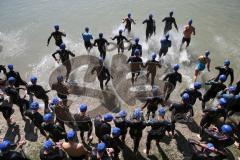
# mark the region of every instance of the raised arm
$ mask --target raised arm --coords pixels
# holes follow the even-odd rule
[[[166,16],[162,21],[162,22],[166,21]]]

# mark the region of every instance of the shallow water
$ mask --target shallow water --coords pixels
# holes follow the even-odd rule
[[[158,52],[159,46],[159,40],[162,36],[162,32],[164,25],[161,21],[172,9],[180,30],[178,34],[174,29],[171,33],[171,38],[175,46],[171,48],[168,55],[165,59],[165,62],[176,63],[182,63],[182,70],[180,70],[184,75],[184,81],[187,86],[192,82],[193,72],[196,57],[208,49],[211,51],[212,65],[212,72],[214,72],[214,66],[222,64],[224,58],[228,58],[232,61],[232,65],[238,72],[239,66],[240,31],[238,31],[240,24],[240,0],[178,0],[161,1],[157,0],[140,0],[136,1],[132,0],[83,0],[79,1],[71,0],[66,1],[60,0],[40,0],[36,1],[28,0],[0,0],[0,45],[2,47],[0,63],[3,64],[13,63],[17,69],[27,80],[32,75],[37,75],[42,83],[47,85],[49,75],[45,73],[50,73],[58,64],[55,63],[51,55],[56,49],[53,38],[48,48],[46,45],[47,39],[53,29],[53,25],[60,24],[60,29],[65,31],[67,36],[64,40],[68,48],[73,51],[76,55],[86,54],[80,36],[86,26],[88,25],[95,38],[99,32],[103,32],[106,38],[110,38],[122,27],[121,20],[127,13],[131,12],[133,17],[137,23],[133,28],[132,37],[140,37],[144,50],[144,58],[146,61],[152,51]],[[196,28],[196,36],[192,38],[192,42],[189,49],[179,54],[177,47],[181,40],[181,32],[184,25],[190,17],[193,19],[193,24]],[[147,17],[149,13],[153,14],[156,21],[157,29],[157,34],[147,43],[145,43],[145,26],[140,23]],[[107,54],[107,61],[111,61],[111,55],[116,54],[116,51]],[[95,48],[91,54],[99,55]],[[235,77],[239,78],[238,73]],[[204,76],[209,77],[206,73]]]

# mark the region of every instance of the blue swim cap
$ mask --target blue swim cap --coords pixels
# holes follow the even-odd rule
[[[208,149],[214,149],[215,148],[213,144],[212,143],[208,143],[207,145]]]
[[[8,64],[7,66],[9,70],[13,70],[13,64]]]
[[[55,97],[54,97],[51,102],[51,104],[56,105],[58,105],[60,101],[59,102],[59,98]]]
[[[139,56],[140,54],[140,50],[139,49],[135,49],[134,52],[134,53],[135,56]]]
[[[113,127],[115,128],[112,128],[112,133],[113,137],[117,137],[120,136],[121,132],[121,129],[117,127]]]
[[[153,52],[151,55],[152,59],[155,60],[157,56],[156,53]]]
[[[64,49],[66,48],[66,45],[63,43],[58,47],[63,50]]]
[[[69,140],[73,140],[75,136],[75,131],[71,130],[72,131],[68,131],[67,134],[67,139]]]
[[[229,66],[230,64],[230,60],[226,59],[225,61],[224,59],[224,64],[225,66]]]
[[[122,34],[123,30],[121,28],[119,31],[119,34]]]
[[[43,118],[44,122],[49,122],[53,120],[53,117],[51,113],[48,113],[44,115]]]
[[[230,125],[226,124],[225,124],[221,127],[221,131],[226,134],[228,134],[232,133],[232,127]]]
[[[122,118],[127,116],[127,112],[123,110],[121,110],[118,114],[121,118],[122,116]]]
[[[192,25],[193,20],[191,18],[188,22],[189,25]]]
[[[200,89],[202,85],[201,82],[195,82],[194,85],[195,90],[196,89]]]
[[[103,37],[103,33],[99,33],[99,37],[102,38]]]
[[[133,119],[135,119],[139,120],[140,119],[142,115],[141,110],[140,108],[136,108],[133,113]]]
[[[149,14],[149,18],[152,18],[154,16],[151,14]]]
[[[236,86],[229,86],[228,89],[230,93],[234,93],[236,90],[237,89]]]
[[[5,151],[9,148],[10,148],[11,143],[10,142],[9,140],[3,140],[0,144],[0,149],[1,151]]]
[[[57,76],[57,78],[58,81],[63,81],[64,79],[65,78],[61,75]]]
[[[224,98],[220,98],[218,102],[220,106],[225,107],[226,107],[227,103],[227,100]]]
[[[105,143],[99,143],[97,146],[97,152],[102,153],[106,150],[106,146]]]
[[[13,77],[9,77],[8,80],[9,85],[10,84],[14,84],[16,81],[17,80]]]
[[[165,37],[167,39],[169,39],[169,34],[166,34]]]
[[[181,67],[180,66],[179,64],[175,64],[173,68],[175,71],[179,71],[177,70]]]
[[[226,80],[227,79],[225,75],[220,75],[219,79],[221,82],[225,82]]]
[[[135,43],[139,43],[139,38],[135,38]]]
[[[131,13],[128,13],[128,17],[130,18],[131,17]]]
[[[205,50],[205,55],[207,58],[210,54],[210,51],[208,50],[206,52]]]
[[[158,111],[159,116],[164,116],[166,112],[164,108],[161,107]]]
[[[37,82],[37,77],[36,76],[32,76],[30,79],[30,81],[33,83],[31,84],[36,84]]]
[[[54,144],[51,140],[46,140],[48,141],[45,141],[43,146],[44,150],[48,151],[52,149]]]
[[[113,118],[112,114],[108,113],[107,113],[103,115],[104,121],[109,122],[110,122],[114,119]]]
[[[88,107],[86,104],[80,104],[79,108],[80,112],[86,112]]]
[[[30,108],[31,110],[35,110],[39,109],[39,103],[35,101],[30,104]]]
[[[186,103],[187,102],[189,101],[189,94],[188,93],[184,93],[182,97],[182,101]]]
[[[55,25],[54,27],[57,32],[59,29],[59,25]]]
[[[87,27],[85,27],[85,31],[88,32],[89,30],[89,28]]]

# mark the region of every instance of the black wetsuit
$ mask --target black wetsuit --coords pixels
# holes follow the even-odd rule
[[[101,119],[96,118],[94,121],[95,131],[95,135],[99,138],[97,139],[102,140],[103,136],[107,134],[110,135],[111,133],[111,126],[110,124],[106,122],[101,120]]]
[[[131,18],[126,18],[124,19],[126,23],[125,28],[126,29],[127,29],[129,33],[131,30],[131,24],[134,23],[135,24],[134,20]]]
[[[212,85],[211,86],[206,92],[203,97],[202,104],[202,109],[205,109],[205,103],[209,101],[210,99],[214,99],[216,97],[217,93],[225,89],[226,87],[226,85],[220,82],[211,81],[204,84],[208,85]]]
[[[4,152],[1,156],[0,154],[0,159],[3,160],[31,160],[27,158],[20,153],[16,151],[9,151],[5,153]]]
[[[120,49],[123,54],[124,50],[124,41],[123,43],[124,40],[128,42],[128,40],[125,36],[121,35],[118,35],[113,38],[111,39],[113,40],[117,39],[118,53],[120,53]]]
[[[29,101],[20,97],[18,90],[18,89],[8,86],[10,87],[6,87],[5,89],[5,93],[10,97],[10,102],[11,102],[19,107],[22,117],[24,117],[24,112],[29,109]]]
[[[15,87],[19,87],[21,85],[27,86],[27,82],[26,82],[23,80],[22,79],[19,73],[20,72],[10,71],[6,73],[7,78],[14,77],[16,81],[15,81],[14,85]]]
[[[170,40],[166,39],[161,39],[163,40],[160,40],[161,47],[159,51],[159,57],[164,56],[167,54],[169,46],[170,48],[171,46],[172,45]]]
[[[227,110],[223,108],[211,108],[207,109],[204,109],[203,112],[204,114],[200,122],[200,128],[201,126],[200,135],[202,137],[204,129],[209,127],[212,124],[216,124],[219,119],[219,118],[223,117],[225,122],[227,115]]]
[[[151,84],[153,87],[154,83],[154,80],[156,75],[157,67],[161,68],[161,65],[159,61],[153,60],[148,60],[144,66],[144,68],[147,68],[147,73],[146,77],[147,75],[147,79],[151,73]]]
[[[111,76],[109,72],[108,68],[103,65],[99,65],[94,67],[93,68],[91,72],[92,72],[92,73],[96,71],[97,73],[98,81],[99,79],[101,89],[103,90],[103,84],[104,80],[106,80],[105,85],[106,86],[110,80]]]
[[[173,103],[169,109],[171,112],[172,110],[171,121],[173,122],[177,122],[175,121],[181,120],[186,118],[185,116],[189,111],[190,113],[190,117],[193,117],[194,116],[194,112],[193,111],[192,105],[185,103]]]
[[[135,56],[131,56],[127,61],[127,63],[130,63],[130,67],[132,74],[132,85],[134,82],[135,74],[137,74],[136,79],[140,74],[141,68],[142,68],[144,67],[143,62],[141,57]]]
[[[100,52],[100,58],[101,56],[104,60],[106,56],[106,45],[109,45],[109,42],[104,38],[100,38],[95,40],[93,45],[95,46],[97,44],[99,52]]]
[[[81,116],[83,115],[78,114],[74,114],[74,116],[73,116],[77,125],[79,130],[80,130],[80,136],[83,142],[84,138],[84,133],[87,132],[88,134],[88,138],[90,137],[92,133],[92,129],[93,125],[90,117],[87,115]]]
[[[48,102],[49,98],[47,94],[45,94],[49,91],[45,91],[45,89],[41,86],[37,84],[31,84],[33,85],[28,85],[27,88],[27,92],[30,96],[34,95],[36,98],[40,99],[44,102],[45,106],[45,110],[44,108],[45,113],[49,110],[48,106]]]
[[[134,146],[134,150],[132,150],[136,153],[138,150],[139,144],[142,137],[142,133],[145,127],[146,127],[146,123],[141,120],[130,120],[132,121],[128,121],[128,125],[130,129],[129,132],[130,136],[133,140]]]
[[[136,44],[131,44],[129,48],[129,50],[132,49],[131,56],[134,56],[135,51],[137,48],[140,52],[139,56],[140,55],[141,58],[142,54],[142,45],[138,44],[134,43]]]
[[[209,142],[213,143],[215,147],[215,148],[220,149],[222,149],[230,146],[234,144],[234,141],[232,137],[228,135],[224,134],[220,132],[213,131],[210,129],[204,129],[204,141],[205,139]]]
[[[0,102],[0,112],[2,112],[4,118],[7,122],[11,119],[10,118],[14,111],[12,108],[12,107],[9,103],[9,102],[4,99],[4,96],[1,96],[0,99],[1,97]]]
[[[31,110],[27,110],[25,113],[25,116],[29,117],[37,128],[41,131],[39,132],[44,136],[46,136],[46,134],[42,127],[43,120],[43,116],[38,112],[34,112],[34,114]]]
[[[55,142],[59,142],[60,140],[65,139],[67,142],[66,134],[64,130],[61,126],[51,123],[48,124],[44,123],[41,125],[44,130],[48,133],[50,138]]]
[[[230,74],[230,76],[231,80],[229,85],[233,85],[232,84],[234,80],[234,70],[232,68],[223,66],[218,66],[220,67],[215,67],[215,69],[219,71],[219,73],[215,79],[215,81],[218,81],[220,76],[221,75],[225,75],[227,79]]]
[[[235,95],[239,94],[240,92],[240,82],[239,80],[236,84],[236,88]]]
[[[148,132],[146,146],[147,152],[148,154],[151,147],[151,141],[155,139],[158,144],[159,142],[165,135],[166,131],[171,132],[173,133],[175,128],[175,125],[168,121],[164,120],[160,121],[158,120],[154,120],[147,123],[147,126],[151,126],[151,130]]]
[[[48,154],[44,154],[44,150],[43,147],[40,151],[40,160],[63,160],[67,157],[65,153],[62,149],[56,148],[52,149]]]
[[[62,36],[64,36],[65,38],[66,34],[63,34],[65,33],[59,31],[55,31],[54,33],[53,31],[48,39],[48,45],[51,39],[51,37],[54,37],[56,46],[60,46],[63,42],[62,40]]]
[[[69,56],[75,57],[75,53],[74,55],[71,51],[67,50],[63,49],[65,50],[58,50],[54,53],[52,55],[53,58],[56,59],[56,56],[54,55],[59,54],[59,56],[63,65],[65,63],[68,61],[69,61],[70,57]]]
[[[164,101],[162,97],[158,96],[154,97],[148,97],[147,100],[146,104],[142,107],[144,108],[147,107],[147,120],[149,120],[150,113],[152,113],[152,118],[156,117],[155,116],[155,112],[157,111],[158,107],[159,104],[164,105],[163,101]]]
[[[191,160],[221,160],[227,157],[226,156],[226,155],[221,152],[220,154],[220,152],[212,151],[212,150],[201,147],[200,150],[198,146],[200,146],[195,141],[189,140],[189,144],[192,152]]]
[[[146,31],[146,40],[149,40],[147,39],[151,37],[153,33],[155,33],[156,28],[155,24],[155,20],[151,18],[152,19],[147,19],[143,21],[143,24],[147,23],[145,24],[147,24]]]
[[[177,25],[174,17],[166,17],[161,21],[164,22],[165,22],[164,33],[165,34],[172,29],[172,24],[174,24],[177,29]]]
[[[128,121],[124,118],[116,117],[114,120],[115,126],[119,128],[120,128],[121,132],[120,134],[122,142],[125,143],[125,139],[128,129]]]
[[[177,82],[181,83],[182,81],[182,75],[180,73],[176,72],[171,72],[173,73],[168,73],[163,79],[165,82],[167,79],[167,84],[166,82],[164,86],[165,100],[168,100],[170,96],[170,95],[174,89],[175,89],[176,85]]]
[[[189,104],[191,104],[193,106],[196,102],[197,98],[200,100],[202,100],[202,93],[196,89],[192,88],[190,89],[186,89],[180,94],[181,98],[185,92],[186,93],[189,95]]]
[[[111,137],[111,136],[107,134],[103,136],[103,143],[107,144],[106,145],[106,148],[113,148],[114,152],[113,159],[117,160],[119,159],[119,155],[120,151],[124,148],[124,146],[120,139],[118,138],[120,137]]]

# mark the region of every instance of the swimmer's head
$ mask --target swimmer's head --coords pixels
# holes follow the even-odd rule
[[[55,25],[54,27],[55,31],[59,31],[59,25]]]
[[[188,22],[188,23],[191,27],[193,21],[191,18]]]
[[[169,14],[171,18],[173,15],[173,11],[169,11],[171,12]]]
[[[87,27],[85,27],[85,31],[88,32],[89,32],[89,28]]]
[[[99,38],[103,38],[103,33],[99,33]]]
[[[128,15],[128,18],[131,18],[131,13],[128,13],[127,17]]]

